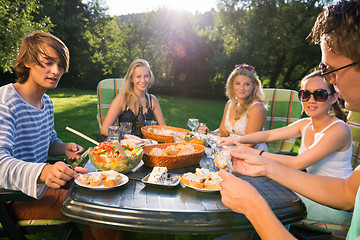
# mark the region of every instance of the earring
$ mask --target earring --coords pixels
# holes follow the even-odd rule
[[[330,116],[334,116],[335,114],[334,109],[335,108],[331,107],[327,110],[327,114]]]

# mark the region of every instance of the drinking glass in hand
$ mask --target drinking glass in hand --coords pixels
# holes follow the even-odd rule
[[[189,127],[192,131],[193,133],[194,131],[199,125],[199,121],[198,119],[194,119],[192,118],[188,120],[188,125]]]

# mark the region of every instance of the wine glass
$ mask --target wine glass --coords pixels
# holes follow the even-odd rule
[[[188,125],[189,127],[192,131],[193,133],[194,131],[199,125],[199,121],[198,119],[190,118],[188,121]]]

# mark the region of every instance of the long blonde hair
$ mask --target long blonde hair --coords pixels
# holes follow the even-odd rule
[[[234,69],[229,76],[226,83],[226,89],[225,94],[233,103],[237,103],[237,98],[236,94],[234,90],[234,81],[237,76],[245,76],[249,78],[252,82],[254,86],[254,90],[244,102],[243,104],[239,105],[240,104],[235,104],[236,115],[236,119],[240,119],[241,116],[248,111],[248,109],[255,99],[263,104],[266,109],[267,107],[267,103],[265,99],[265,96],[262,89],[262,84],[258,76],[255,71],[255,68],[249,65],[245,64],[240,65],[236,65]]]
[[[135,68],[140,66],[144,66],[148,68],[150,76],[150,80],[148,88],[149,88],[153,85],[155,80],[154,77],[153,73],[149,64],[146,60],[142,59],[138,59],[133,61],[130,65],[125,77],[124,83],[120,89],[119,94],[123,96],[126,102],[127,107],[133,108],[134,113],[137,114],[138,112],[139,104],[139,100],[134,91],[134,85],[132,81],[133,76]]]

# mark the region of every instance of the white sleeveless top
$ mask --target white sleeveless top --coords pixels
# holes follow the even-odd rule
[[[308,173],[313,174],[324,176],[336,177],[344,179],[348,178],[352,174],[353,170],[351,163],[352,151],[352,145],[345,151],[341,152],[336,151],[320,161],[310,166],[306,169]],[[326,133],[326,130],[336,123],[338,122],[342,122],[342,120],[336,120],[330,124],[321,131],[317,133],[315,133],[314,137],[314,141],[309,148],[310,148],[316,145]],[[303,128],[302,132],[301,145],[299,149],[299,155],[307,149],[304,142],[306,130],[312,123],[311,121]],[[352,134],[351,137],[352,140]],[[336,141],[336,139],[333,140]]]
[[[248,116],[247,112],[242,115],[240,119],[236,121],[232,126],[229,119],[230,111],[230,109],[232,105],[233,104],[231,100],[229,100],[230,103],[227,110],[224,123],[226,131],[228,132],[230,137],[234,137],[246,135],[245,134],[248,121]],[[261,150],[268,151],[266,143],[256,144],[255,148]],[[263,104],[260,102],[254,102],[249,106],[248,111],[253,105],[258,104]]]

